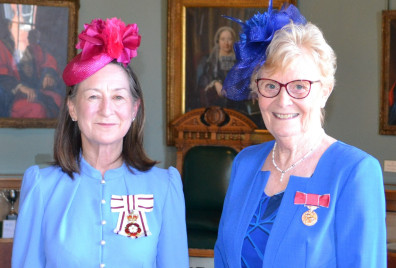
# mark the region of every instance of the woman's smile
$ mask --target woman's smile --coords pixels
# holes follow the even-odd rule
[[[291,119],[295,118],[300,114],[296,113],[286,113],[288,114],[282,113],[273,113],[273,114],[276,118],[284,120],[287,119]]]

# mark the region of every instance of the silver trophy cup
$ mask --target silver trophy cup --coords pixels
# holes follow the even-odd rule
[[[7,220],[16,220],[18,215],[15,210],[15,204],[19,196],[19,190],[11,189],[2,189],[0,193],[10,205],[11,207],[9,212],[6,217]]]

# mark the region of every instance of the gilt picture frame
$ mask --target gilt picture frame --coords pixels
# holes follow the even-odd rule
[[[271,134],[266,130],[257,105],[253,100],[243,106],[236,104],[231,108],[215,102],[209,102],[207,97],[200,97],[200,75],[206,71],[205,62],[209,61],[211,52],[218,41],[218,33],[222,27],[232,28],[238,42],[241,25],[223,16],[235,17],[244,21],[259,11],[263,12],[267,10],[269,0],[232,0],[228,1],[218,0],[168,0],[168,22],[167,45],[167,111],[166,120],[167,124],[166,137],[167,145],[174,145],[175,131],[171,122],[183,114],[192,109],[205,107],[213,105],[234,109],[244,113],[259,126],[252,135],[254,142],[259,143],[271,139]],[[273,0],[273,8],[279,8],[286,3],[296,4],[296,0]]]
[[[0,0],[0,20],[2,32],[0,38],[0,127],[7,128],[52,128],[56,126],[57,117],[67,89],[62,80],[62,72],[68,61],[72,59],[76,53],[75,47],[77,36],[79,0]]]
[[[396,10],[388,10],[382,12],[382,73],[381,86],[380,121],[379,132],[383,135],[396,135]]]

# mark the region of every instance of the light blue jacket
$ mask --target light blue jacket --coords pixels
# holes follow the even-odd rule
[[[102,263],[106,268],[137,267],[188,267],[188,252],[186,232],[184,199],[181,180],[178,172],[175,168],[161,169],[154,167],[145,173],[135,170],[133,175],[125,165],[117,169],[107,171],[104,176],[106,183],[102,183],[102,175],[82,158],[81,165],[81,175],[75,174],[74,181],[57,167],[51,167],[43,169],[33,166],[26,171],[23,179],[19,211],[13,249],[12,268],[70,267],[99,268]],[[138,194],[154,195],[154,207],[152,211],[145,213],[149,230],[153,234],[135,239],[114,233],[118,221],[119,213],[111,211],[111,195],[136,195]]]
[[[266,249],[263,267],[287,268],[292,267],[301,268],[305,267],[316,268],[341,268],[360,267],[381,268],[386,267],[386,234],[384,189],[381,168],[377,160],[366,153],[354,147],[338,141],[331,145],[321,158],[312,177],[308,178],[291,176],[270,235]],[[215,247],[215,267],[241,267],[241,249],[248,225],[252,218],[268,179],[269,171],[261,171],[264,162],[274,145],[274,141],[263,144],[249,147],[239,153],[234,161],[230,184],[226,197],[219,229],[218,237]],[[320,207],[314,211],[318,214],[318,222],[312,226],[305,226],[302,221],[302,214],[308,209],[302,205],[294,204],[294,198],[297,191],[310,194],[330,194],[330,203],[328,208]],[[258,180],[258,172],[265,172],[265,180]]]

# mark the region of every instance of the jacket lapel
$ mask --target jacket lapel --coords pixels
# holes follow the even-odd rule
[[[261,174],[261,168],[272,146],[263,146],[257,154],[255,153],[253,157],[244,161],[239,167],[236,176],[238,180],[231,191],[232,197],[233,200],[239,200],[244,203],[237,206],[241,209],[228,208],[231,209],[226,212],[228,220],[235,223],[232,225],[228,225],[224,233],[232,233],[236,236],[230,241],[233,246],[231,252],[235,252],[239,253],[229,258],[233,260],[232,263],[237,263],[237,266],[240,265],[242,247],[248,226],[256,209],[263,192],[269,176],[269,172],[263,176]],[[234,227],[234,231],[230,229]],[[250,198],[246,198],[247,195]]]

